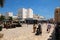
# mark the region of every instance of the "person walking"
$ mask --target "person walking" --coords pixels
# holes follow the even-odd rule
[[[48,23],[47,28],[47,32],[50,33],[51,26],[50,23]]]
[[[37,30],[35,35],[42,35],[42,32],[41,23],[39,23]]]
[[[36,25],[34,23],[33,25],[33,33],[35,33],[36,29]]]

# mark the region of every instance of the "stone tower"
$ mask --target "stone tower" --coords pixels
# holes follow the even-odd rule
[[[56,24],[58,21],[60,24],[60,7],[57,7],[55,10],[55,16],[54,14],[55,18],[54,16],[55,19]]]

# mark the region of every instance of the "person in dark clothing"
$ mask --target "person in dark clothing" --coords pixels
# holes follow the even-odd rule
[[[47,27],[47,31],[49,34],[51,27],[51,25],[49,23]]]
[[[35,35],[41,35],[42,33],[42,31],[41,24],[39,24]]]

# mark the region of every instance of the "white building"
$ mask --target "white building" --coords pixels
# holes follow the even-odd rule
[[[20,9],[18,11],[18,17],[24,21],[26,19],[32,19],[39,20],[43,20],[46,19],[42,16],[38,16],[40,15],[33,14],[33,10],[30,8],[26,9],[24,8]]]
[[[5,16],[6,18],[7,19],[9,18],[7,17],[12,17],[13,16],[13,12],[6,12]]]
[[[12,16],[13,20],[18,20],[18,16]]]
[[[33,18],[33,11],[30,7],[28,10],[27,8],[27,18]]]
[[[33,14],[33,19],[42,20],[46,19],[44,17],[39,15]]]
[[[27,9],[23,8],[21,9],[19,9],[18,12],[18,17],[21,18],[25,19],[27,14]]]
[[[6,12],[6,16],[11,16],[12,17],[13,16],[13,12]]]
[[[33,18],[33,11],[30,7],[29,9],[21,8],[23,9],[19,9],[18,12],[18,17],[21,18],[25,19],[26,18]]]

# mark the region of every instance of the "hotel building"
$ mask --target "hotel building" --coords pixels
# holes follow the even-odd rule
[[[27,8],[27,18],[33,18],[33,11],[30,7],[28,10]]]
[[[40,20],[45,18],[42,16],[38,16],[40,15],[33,14],[33,10],[30,8],[27,9],[23,8],[21,9],[19,9],[18,12],[18,17],[20,20],[21,21],[25,21],[31,23],[32,23],[34,22],[32,21],[37,22],[37,20]]]
[[[19,9],[18,12],[18,18],[23,19],[25,19],[27,16],[27,9],[23,8],[21,9]]]
[[[23,9],[19,9],[18,12],[18,16],[19,18],[24,20],[28,18],[33,18],[33,11],[30,7],[29,9],[21,8]]]

